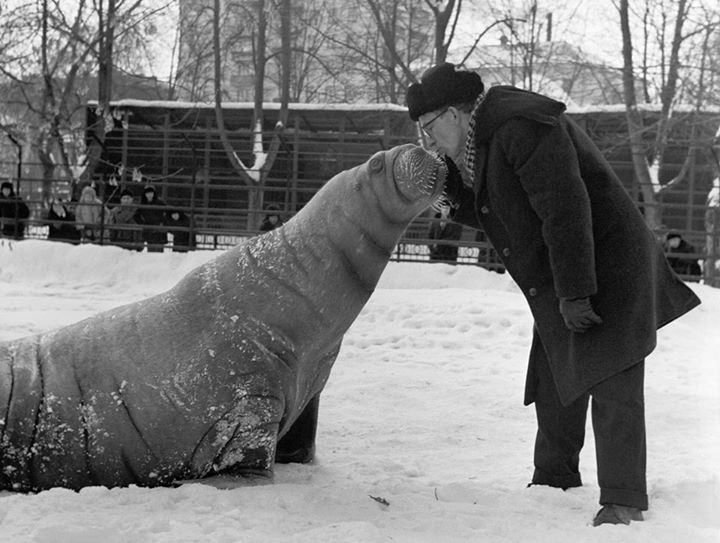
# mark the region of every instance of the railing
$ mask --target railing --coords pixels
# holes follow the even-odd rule
[[[147,225],[107,225],[104,215],[107,211],[103,206],[103,220],[98,226],[100,233],[97,243],[122,245],[127,248],[142,249],[147,245],[143,240],[121,244],[110,241],[110,231],[162,231],[168,233],[168,242],[152,248],[159,250],[183,250],[174,243],[175,233],[187,232],[191,241],[188,248],[202,250],[227,248],[260,233],[247,228],[248,219],[253,213],[263,215],[267,211],[251,211],[247,209],[248,188],[235,184],[207,185],[182,183],[175,181],[154,184],[171,208],[185,212],[192,219],[188,228]],[[680,226],[672,228],[683,236],[696,250],[691,253],[668,253],[668,257],[684,257],[698,260],[702,268],[702,276],[682,274],[682,278],[691,281],[702,280],[705,284],[720,287],[720,208],[706,206],[707,191],[686,189],[666,193],[663,199],[654,205],[662,210],[664,224]],[[478,265],[494,271],[504,271],[504,267],[489,244],[475,230],[464,228],[460,240],[442,240],[443,244],[457,247],[457,257],[450,262],[460,265]],[[392,259],[396,261],[432,262],[447,261],[431,259],[430,246],[439,242],[428,237],[430,218],[422,215],[411,224],[393,252]],[[20,192],[31,209],[31,216],[26,222],[25,238],[44,239],[48,238],[49,221],[40,196],[41,180],[24,178]],[[265,189],[265,201],[278,204],[286,220],[292,215],[290,202],[309,199],[317,189],[301,185],[293,188],[274,186]],[[654,231],[660,244],[671,228],[663,226]],[[143,185],[138,183],[132,185],[138,197]],[[105,186],[105,196],[114,192]],[[647,209],[652,205],[645,203],[643,208]],[[67,239],[74,242],[78,239]]]
[[[505,273],[504,266],[492,246],[487,242],[470,239],[455,240],[443,239],[431,239],[417,231],[427,231],[431,219],[421,217],[415,220],[396,246],[391,257],[391,261],[406,262],[445,263],[459,265],[476,265],[498,273]],[[150,245],[143,241],[130,242],[124,241],[110,241],[108,234],[112,231],[157,231],[169,233],[167,243],[151,248],[160,251],[217,250],[227,249],[263,233],[258,231],[200,228],[193,229],[180,227],[125,225],[99,225],[100,235],[98,240],[93,242],[101,245],[117,245],[127,249],[142,250]],[[24,239],[48,239],[49,220],[30,220],[27,225]],[[695,260],[707,266],[707,262],[718,262],[717,255],[709,259],[703,252],[679,253],[668,251],[666,256]],[[457,248],[457,258],[435,258],[431,256],[431,248],[435,243]],[[708,285],[717,286],[717,274],[707,273],[702,276],[678,272],[679,276],[686,281],[697,282],[702,280]],[[179,231],[190,234],[191,243],[177,246],[176,235]],[[54,240],[78,244],[82,242],[77,237],[59,238]],[[467,229],[472,235],[475,231]]]

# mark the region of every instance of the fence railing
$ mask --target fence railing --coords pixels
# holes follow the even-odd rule
[[[225,250],[263,233],[242,229],[174,227],[159,225],[113,224],[98,224],[98,238],[81,240],[80,235],[54,236],[53,241],[73,243],[93,243],[101,245],[116,245],[131,250],[177,251],[184,252],[190,250]],[[404,262],[447,263],[459,265],[476,265],[495,272],[504,273],[504,266],[490,243],[476,240],[478,231],[466,228],[462,239],[432,239],[427,235],[432,219],[420,216],[414,221],[396,246],[391,257],[391,261]],[[701,268],[715,262],[715,273],[709,272],[702,275],[678,272],[681,278],[688,281],[702,281],[708,285],[719,286],[717,268],[720,261],[717,255],[708,255],[703,252],[681,253],[666,251],[667,257],[686,259],[700,263]],[[50,239],[49,234],[52,221],[45,219],[28,219],[23,239]],[[145,241],[139,235],[135,240],[111,239],[112,232],[161,232],[167,234],[167,241],[159,244]],[[439,244],[451,249],[451,256],[433,255],[433,248]],[[186,234],[189,241],[178,243],[178,234]]]
[[[167,202],[167,207],[183,212],[189,219],[187,226],[141,224],[109,224],[107,220],[108,211],[119,203],[108,199],[101,208],[101,220],[95,227],[97,231],[96,239],[85,239],[86,242],[118,245],[128,249],[175,250],[203,250],[228,248],[262,232],[247,227],[249,216],[262,217],[268,210],[247,210],[248,188],[236,184],[206,185],[189,185],[174,181],[155,183],[156,189]],[[693,260],[699,263],[701,274],[679,273],[683,279],[720,287],[720,208],[706,205],[707,194],[685,190],[669,193],[660,202],[641,205],[646,209],[653,205],[661,210],[665,224],[678,224],[680,228],[658,227],[655,233],[660,244],[671,229],[680,234],[694,249],[690,252],[667,252],[668,257]],[[460,265],[477,265],[493,271],[503,272],[504,268],[492,247],[477,230],[463,228],[459,239],[432,239],[429,234],[432,219],[427,213],[412,222],[393,252],[392,259],[396,261],[431,262],[449,262]],[[37,179],[23,179],[20,192],[26,204],[31,208],[31,215],[25,222],[25,239],[52,239],[77,243],[83,241],[77,231],[78,224],[66,225],[69,233],[64,240],[61,234],[51,235],[51,227],[55,221],[50,218],[40,193],[41,181]],[[265,189],[265,201],[277,204],[284,219],[289,219],[293,213],[289,202],[300,199],[307,200],[317,188],[300,186],[293,189],[286,187],[273,187]],[[161,232],[167,235],[165,242],[152,242],[142,236],[152,232]],[[439,243],[452,248],[442,256],[433,253],[432,248]],[[105,187],[104,196],[117,195],[118,190]],[[143,185],[135,183],[132,187],[138,197]],[[302,199],[289,193],[293,190],[302,192]],[[129,234],[136,233],[136,237],[117,235],[121,233]],[[71,207],[78,203],[64,202]]]

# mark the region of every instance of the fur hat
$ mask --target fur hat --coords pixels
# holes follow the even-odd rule
[[[120,198],[122,198],[124,196],[130,196],[134,198],[135,196],[133,192],[129,189],[125,188],[127,189],[123,189],[120,193]]]
[[[481,78],[477,73],[468,71],[456,71],[454,64],[446,62],[428,69],[423,73],[420,83],[411,84],[407,91],[406,100],[410,117],[415,122],[422,115],[449,105],[473,102],[484,91],[484,85]]]

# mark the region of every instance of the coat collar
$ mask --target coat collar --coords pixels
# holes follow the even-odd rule
[[[565,104],[542,95],[510,86],[496,86],[490,88],[485,94],[480,96],[472,112],[465,153],[464,165],[474,183],[474,187],[477,194],[484,181],[484,168],[487,155],[487,144],[495,132],[503,123],[512,118],[524,118],[545,124],[554,125],[558,123],[558,118],[566,109]]]
[[[523,90],[510,86],[495,86],[488,90],[484,99],[475,110],[475,136],[476,142],[488,141],[494,133],[503,123],[512,118],[520,117],[551,125],[557,124],[559,115],[565,111],[566,107],[563,103],[533,92]]]

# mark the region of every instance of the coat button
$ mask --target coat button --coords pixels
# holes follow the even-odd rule
[[[537,295],[537,289],[533,287],[528,290],[528,294],[533,297]]]
[[[486,214],[490,213],[489,212],[489,208],[486,206],[482,206],[481,209],[481,213]]]
[[[511,256],[510,255],[511,252],[509,248],[504,248],[502,252],[505,257]]]

